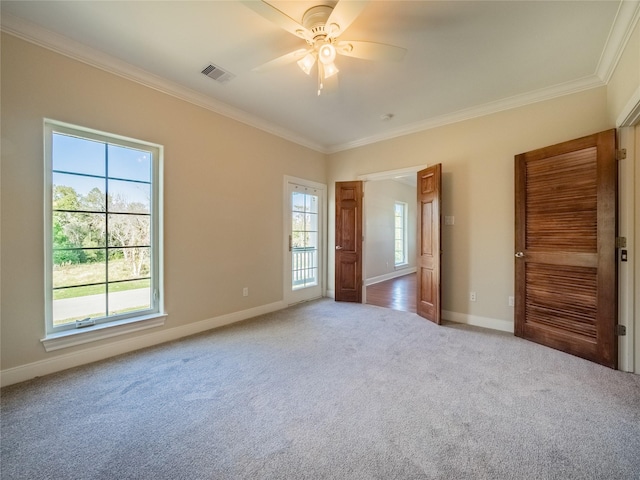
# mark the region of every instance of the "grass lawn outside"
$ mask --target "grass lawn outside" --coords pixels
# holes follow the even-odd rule
[[[71,287],[53,290],[53,299],[58,300],[105,293],[105,284],[74,287],[72,285],[79,285],[102,282],[106,281],[106,266],[105,262],[59,266],[54,266],[53,277],[53,287]],[[115,283],[109,283],[109,292],[112,293],[150,287],[150,279],[142,279],[134,277],[130,266],[123,259],[109,260],[109,280],[126,281]],[[148,275],[148,268],[142,275]]]

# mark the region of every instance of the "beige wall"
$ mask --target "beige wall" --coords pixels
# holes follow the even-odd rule
[[[165,306],[169,315],[164,328],[178,327],[225,314],[281,301],[283,297],[282,217],[283,175],[289,175],[326,184],[326,156],[193,105],[7,35],[2,35],[2,92],[1,225],[1,291],[2,307],[1,342],[3,370],[91,348],[124,339],[106,340],[46,354],[39,340],[44,337],[43,247],[43,118],[49,118],[164,145],[164,207]],[[250,297],[242,297],[242,289],[249,286]]]
[[[443,310],[468,317],[472,316],[513,323],[513,308],[508,306],[508,297],[514,293],[514,155],[614,127],[607,117],[607,90],[603,87],[423,132],[329,155],[329,256],[333,254],[334,222],[334,182],[352,180],[369,173],[439,163],[443,164],[443,214],[455,216],[455,225],[443,227]],[[334,290],[333,256],[329,260],[329,289]],[[468,302],[469,291],[477,292],[477,302]]]
[[[416,238],[416,188],[409,185],[392,180],[377,180],[365,182],[364,213],[364,235],[366,244],[364,266],[364,274],[367,279],[395,273],[394,210],[396,200],[408,204],[408,229],[408,264],[405,268],[415,267],[416,252],[415,248]]]
[[[466,318],[494,319],[511,325],[514,310],[507,306],[507,297],[513,294],[513,156],[519,153],[611,128],[640,86],[640,34],[637,26],[608,87],[599,88],[330,155],[328,157],[188,103],[3,34],[1,58],[2,129],[1,186],[1,370],[49,361],[58,356],[80,356],[97,346],[106,351],[122,340],[135,342],[144,332],[46,354],[39,340],[44,336],[43,305],[43,185],[42,121],[45,117],[165,145],[165,272],[167,323],[163,329],[181,328],[209,318],[262,306],[282,300],[282,179],[285,174],[329,184],[328,288],[333,291],[334,181],[353,180],[360,175],[421,165],[443,164],[443,214],[455,216],[455,225],[445,227],[443,235],[443,309]],[[636,330],[636,366],[640,372],[640,325]],[[477,291],[477,302],[468,302],[468,291]],[[636,155],[636,186],[640,184],[640,169]],[[630,200],[640,212],[640,195]],[[250,288],[250,297],[240,295],[244,285]],[[639,223],[635,223],[636,238],[640,238]]]

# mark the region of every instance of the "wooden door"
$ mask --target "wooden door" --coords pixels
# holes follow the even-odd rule
[[[615,240],[616,232],[617,174],[615,129],[515,156],[516,226],[516,249],[515,270],[516,274],[515,335],[613,368],[617,368],[617,339],[615,331],[617,320],[617,281]]]
[[[417,269],[417,314],[437,324],[441,324],[441,298],[440,275],[441,245],[441,163],[417,172],[417,192],[418,208],[417,229],[418,235],[417,244],[418,248]]]
[[[335,233],[335,300],[362,303],[362,209],[363,185],[361,181],[352,181],[350,182],[336,182],[335,204],[336,208]]]

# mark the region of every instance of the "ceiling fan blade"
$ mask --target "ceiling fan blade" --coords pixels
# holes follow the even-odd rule
[[[368,60],[393,61],[401,61],[404,57],[407,51],[405,48],[384,44],[372,42],[344,40],[336,43],[336,52],[341,55]]]
[[[333,24],[338,25],[339,29],[330,30],[329,37],[334,38],[338,36],[344,32],[358,16],[367,4],[369,0],[359,1],[342,0],[337,3],[332,12],[327,20],[326,25],[330,26]]]
[[[279,57],[259,66],[254,68],[253,71],[259,72],[263,72],[282,66],[289,64],[301,59],[308,53],[313,51],[313,49],[300,49],[291,52]]]
[[[243,4],[258,14],[285,30],[301,38],[305,39],[312,38],[311,32],[310,32],[302,25],[287,15],[271,5],[261,0],[240,0]]]

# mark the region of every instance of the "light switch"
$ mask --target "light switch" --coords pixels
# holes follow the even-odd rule
[[[455,221],[455,217],[453,216],[445,216],[445,225],[454,225]]]

